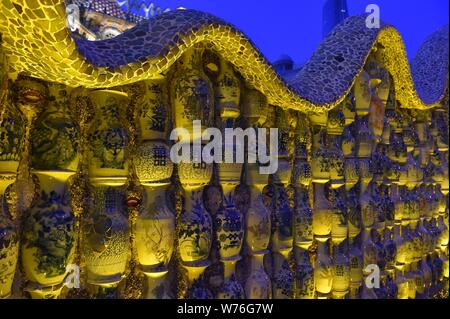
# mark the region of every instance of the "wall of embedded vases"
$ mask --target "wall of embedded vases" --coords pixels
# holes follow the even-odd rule
[[[231,65],[209,50],[196,48],[189,51],[161,78],[106,90],[71,88],[21,76],[3,86],[0,124],[0,182],[1,206],[0,229],[0,296],[18,298],[258,298],[326,299],[434,298],[448,291],[448,208],[448,105],[425,111],[403,108],[396,100],[390,75],[370,56],[352,90],[338,108],[324,114],[305,114],[269,104],[265,96],[248,86]],[[172,163],[169,154],[172,141],[168,138],[173,127],[184,127],[192,134],[192,120],[201,120],[203,128],[278,128],[278,171],[271,175],[259,174],[260,163]],[[379,270],[380,286],[373,288],[365,282],[372,282]]]

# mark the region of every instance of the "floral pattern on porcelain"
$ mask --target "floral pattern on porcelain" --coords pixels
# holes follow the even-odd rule
[[[167,270],[167,266],[172,256],[175,237],[175,217],[165,204],[165,198],[157,194],[154,198],[147,198],[145,207],[141,207],[141,211],[136,220],[136,244],[138,259],[142,267],[144,272],[162,272]]]
[[[124,188],[120,187],[106,187],[102,186],[93,188],[94,208],[94,214],[91,219],[84,225],[84,240],[82,250],[86,264],[87,272],[87,282],[98,285],[108,285],[120,282],[125,273],[129,251],[129,227],[126,213]]]
[[[169,180],[172,175],[173,169],[173,164],[170,158],[170,153],[169,148],[166,143],[155,141],[143,142],[138,148],[137,146],[136,154],[134,158],[134,163],[137,177],[142,184],[160,183]]]
[[[6,100],[2,108],[2,113],[0,116],[0,165],[1,171],[5,171],[3,168],[4,164],[1,162],[16,162],[14,172],[17,168],[20,157],[20,153],[22,148],[23,138],[24,133],[23,128],[23,121],[18,111],[15,112],[11,101]]]
[[[234,200],[232,194],[227,195],[225,198],[224,206],[215,217],[215,229],[219,247],[220,256],[222,261],[226,260],[230,260],[238,258],[242,247],[244,236],[244,225],[243,216],[237,209],[234,204]]]
[[[32,167],[35,169],[47,170],[51,169],[70,170],[76,170],[78,162],[77,160],[78,148],[78,130],[74,121],[71,116],[69,105],[70,104],[69,95],[66,88],[62,85],[52,84],[49,88],[50,93],[48,106],[35,122],[31,135],[32,153]]]
[[[252,269],[250,274],[247,278],[245,285],[245,292],[246,298],[251,299],[270,299],[272,295],[272,286],[271,281],[264,268],[262,263],[264,255],[257,255],[250,258],[259,258],[258,265],[252,265]],[[256,263],[253,260],[252,263]]]
[[[89,149],[89,174],[91,178],[111,178],[120,177],[124,183],[128,172],[128,162],[129,152],[128,148],[130,139],[129,133],[125,127],[126,118],[125,111],[128,101],[128,95],[119,91],[98,90],[90,92],[90,100],[94,104],[95,114],[88,131]]]
[[[212,221],[210,216],[205,209],[201,200],[201,197],[191,194],[192,205],[192,209],[188,211],[185,209],[181,216],[181,225],[178,235],[180,257],[183,262],[188,264],[193,263],[207,261],[210,252],[212,241]]]
[[[273,283],[272,287],[273,291],[273,299],[290,299],[293,297],[294,283],[294,275],[290,269],[289,264],[287,260],[283,258],[283,260],[279,266],[275,268],[273,279]]]
[[[251,200],[251,204],[246,214],[246,230],[245,234],[246,238],[246,243],[251,253],[260,252],[266,250],[269,245],[270,240],[271,228],[271,222],[270,213],[264,204],[263,199],[263,195],[257,190],[252,190]]]
[[[307,249],[312,245],[313,241],[313,213],[311,208],[309,204],[308,194],[306,189],[298,189],[295,194],[294,223],[294,242],[297,247],[301,247]]]
[[[73,250],[75,246],[74,217],[72,210],[69,206],[69,202],[67,198],[53,191],[49,193],[42,191],[41,195],[36,203],[31,209],[29,215],[24,224],[23,235],[22,260],[27,278],[44,286],[59,284],[65,278],[67,265],[71,263],[73,255]]]
[[[146,93],[144,96],[142,104],[140,105],[139,128],[140,137],[144,140],[159,138],[166,138],[165,134],[168,130],[169,112],[168,107],[165,102],[163,97],[165,88],[163,82],[157,81],[148,82],[146,82]]]
[[[170,98],[172,102],[172,107],[175,120],[175,126],[187,129],[192,135],[192,122],[195,120],[202,120],[202,126],[209,127],[213,122],[213,107],[214,100],[212,83],[203,71],[201,66],[202,62],[202,58],[200,50],[194,49],[185,53],[179,64],[177,65],[178,69],[173,77],[176,79],[170,89]]]

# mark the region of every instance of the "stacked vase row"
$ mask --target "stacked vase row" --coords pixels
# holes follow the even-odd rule
[[[0,130],[0,297],[64,298],[88,296],[125,298],[135,292],[140,298],[307,299],[400,299],[431,298],[448,288],[449,265],[448,244],[449,179],[448,174],[448,105],[420,112],[398,103],[390,74],[371,56],[348,95],[339,106],[328,112],[302,113],[270,104],[266,96],[247,84],[233,66],[208,48],[196,47],[185,53],[169,72],[156,79],[116,88],[102,89],[72,88],[23,76],[8,85],[1,97]],[[234,129],[278,129],[277,149],[273,150],[269,133],[254,146],[246,140],[222,140],[223,154],[212,154],[219,161],[209,162],[202,156],[209,147],[202,130],[213,127],[221,134]],[[248,160],[263,147],[276,153],[277,171],[272,174],[261,173],[266,163]],[[189,161],[173,162],[173,149],[190,151]],[[181,128],[186,133],[173,139],[172,128]],[[199,121],[201,132],[195,130],[194,121]],[[131,285],[132,278],[141,278],[137,285]],[[226,160],[230,155],[236,160],[232,163]],[[238,161],[244,149],[243,161]]]

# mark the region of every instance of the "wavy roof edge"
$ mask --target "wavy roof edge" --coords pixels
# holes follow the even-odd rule
[[[395,28],[383,23],[380,29],[368,29],[365,24],[366,15],[349,17],[336,27],[320,45],[311,58],[290,83],[286,83],[248,37],[232,25],[212,15],[194,10],[177,10],[168,12],[144,22],[112,39],[92,42],[71,37],[65,23],[63,0],[56,0],[56,6],[62,6],[52,10],[51,24],[58,32],[59,37],[38,38],[46,46],[45,50],[36,49],[36,43],[33,47],[36,54],[24,54],[28,50],[18,50],[11,40],[26,36],[12,30],[16,25],[5,23],[0,29],[6,39],[3,45],[8,54],[14,56],[11,63],[14,72],[24,71],[32,76],[72,86],[83,86],[89,88],[104,88],[127,84],[157,77],[164,72],[189,48],[200,42],[207,42],[224,58],[231,62],[248,82],[267,96],[270,104],[305,112],[321,112],[329,110],[341,103],[348,94],[371,52],[378,49],[385,54],[378,54],[379,61],[392,75],[397,99],[403,107],[425,109],[438,106],[448,90],[448,26],[444,26],[429,37],[418,52],[410,67],[402,38]],[[37,34],[45,34],[42,23],[24,15],[24,9],[20,14],[17,6],[5,7],[8,13],[31,25],[30,32]],[[58,50],[58,55],[43,54],[51,49]],[[33,37],[29,35],[26,39],[29,43]],[[16,36],[8,39],[9,32]]]

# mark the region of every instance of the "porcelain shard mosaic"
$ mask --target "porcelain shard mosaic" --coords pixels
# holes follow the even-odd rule
[[[400,35],[393,27],[383,23],[380,29],[365,28],[365,16],[349,17],[333,30],[302,69],[285,80],[242,32],[227,22],[206,13],[190,10],[161,11],[147,19],[130,16],[110,1],[17,1],[3,0],[0,12],[0,223],[0,298],[124,298],[161,299],[178,298],[201,299],[425,299],[448,298],[449,249],[448,25],[439,29],[425,41],[410,65]],[[222,133],[231,128],[278,129],[277,170],[271,175],[261,174],[262,162],[226,163],[189,162],[175,163],[170,155],[174,142],[170,137],[173,128],[185,128],[190,134],[195,120],[200,120],[202,129],[214,127]],[[186,145],[198,145],[193,137]],[[209,147],[204,140],[200,150]],[[379,282],[376,288],[366,283]]]

